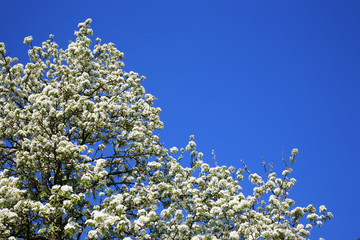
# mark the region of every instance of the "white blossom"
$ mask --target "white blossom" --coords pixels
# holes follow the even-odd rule
[[[291,155],[292,154],[293,155],[297,155],[298,154],[298,150],[299,149],[296,148],[292,149]]]
[[[233,231],[231,232],[230,233],[230,237],[232,240],[236,240],[239,239],[239,234],[237,232]]]
[[[173,153],[177,153],[178,149],[177,147],[172,147],[171,149],[170,147],[170,152]]]
[[[31,36],[27,36],[29,37],[25,37],[23,42],[24,44],[28,44],[32,42],[33,41],[33,37]]]

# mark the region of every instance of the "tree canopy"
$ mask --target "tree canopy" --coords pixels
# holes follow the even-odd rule
[[[0,238],[17,239],[190,239],[307,239],[313,226],[319,226],[333,216],[323,205],[318,210],[311,204],[305,207],[296,206],[289,194],[296,180],[290,177],[298,150],[293,148],[289,160],[283,159],[286,167],[280,175],[265,166],[265,177],[250,172],[245,165],[239,169],[229,166],[210,167],[203,159],[203,154],[197,151],[193,135],[186,147],[166,149],[154,131],[164,127],[159,117],[161,110],[153,106],[154,97],[146,92],[141,83],[145,78],[137,73],[124,71],[123,53],[116,49],[114,43],[102,44],[98,37],[92,44],[91,18],[79,23],[76,38],[64,51],[55,43],[53,35],[40,46],[34,46],[32,36],[24,38],[24,43],[30,46],[28,53],[30,60],[25,66],[7,55],[4,42],[0,44]],[[240,184],[245,174],[254,185],[253,194],[245,197]],[[188,167],[180,164],[181,158],[188,159]]]

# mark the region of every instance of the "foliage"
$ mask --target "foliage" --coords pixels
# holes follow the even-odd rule
[[[0,238],[17,239],[78,239],[86,237],[90,239],[251,239],[304,239],[309,236],[311,228],[331,218],[331,213],[322,205],[318,214],[313,206],[297,207],[288,194],[296,180],[288,177],[298,149],[293,150],[285,170],[280,178],[271,170],[266,170],[266,179],[249,172],[246,167],[237,170],[233,167],[219,166],[211,167],[202,160],[203,154],[196,151],[196,144],[192,138],[186,147],[179,150],[175,147],[168,150],[163,147],[154,131],[163,127],[163,123],[159,120],[160,109],[153,107],[154,96],[146,93],[140,82],[145,78],[134,72],[124,72],[123,54],[115,48],[113,43],[103,44],[98,37],[93,47],[90,38],[93,33],[90,19],[78,25],[75,42],[71,42],[64,51],[53,40],[53,35],[39,47],[33,45],[31,36],[25,38],[24,43],[29,45],[29,62],[24,66],[6,54],[5,45],[0,42],[0,159]],[[239,183],[243,178],[243,171],[248,171],[250,181],[255,185],[252,196],[245,196]],[[185,156],[190,156],[191,167],[182,167],[178,161]]]

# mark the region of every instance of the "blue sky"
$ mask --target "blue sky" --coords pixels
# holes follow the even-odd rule
[[[0,1],[2,12],[0,16],[0,41],[5,43],[12,57],[16,56],[23,62],[27,62],[27,47],[22,43],[25,36],[33,35],[35,44],[39,45],[52,33],[60,46],[65,49],[69,40],[74,39],[73,33],[78,23],[92,17],[94,35],[102,38],[103,42],[114,42],[119,50],[125,53],[125,71],[133,70],[148,78],[144,83],[146,90],[158,98],[156,105],[162,108],[161,118],[166,127],[159,132],[163,143],[168,147],[186,145],[189,135],[194,134],[200,151],[204,152],[206,158],[212,165],[211,150],[215,150],[218,163],[240,167],[242,158],[254,172],[262,172],[261,157],[270,162],[274,162],[277,169],[282,167],[281,154],[289,155],[292,148],[300,148],[293,176],[298,180],[292,195],[298,205],[306,206],[309,202],[319,206],[324,203],[336,217],[319,230],[315,228],[310,239],[317,239],[320,235],[328,239],[355,239],[360,237],[360,204],[359,158],[360,140],[360,43],[360,1],[352,0],[335,1],[331,0],[255,1],[236,0],[150,1],[143,0],[91,1]]]

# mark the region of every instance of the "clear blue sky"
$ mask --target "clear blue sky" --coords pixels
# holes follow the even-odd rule
[[[156,104],[163,109],[161,117],[166,127],[160,132],[161,138],[166,146],[185,146],[190,134],[194,134],[200,150],[212,165],[211,150],[215,149],[218,163],[241,167],[241,158],[256,172],[262,172],[261,155],[268,161],[273,161],[278,168],[282,167],[281,156],[282,150],[287,157],[294,146],[300,149],[293,176],[298,180],[292,195],[297,204],[305,206],[309,203],[319,206],[324,203],[336,217],[321,229],[312,231],[312,240],[322,236],[328,239],[355,239],[360,237],[360,182],[359,178],[360,162],[360,67],[360,0],[293,0],[289,1],[249,0],[224,0],[160,1],[154,0],[74,1],[16,1],[0,0],[0,41],[5,42],[7,50],[23,62],[27,61],[27,47],[22,43],[25,36],[32,35],[35,43],[39,45],[52,33],[61,47],[66,48],[69,39],[74,39],[73,33],[78,23],[92,17],[94,33],[105,42],[114,42],[119,49],[125,53],[125,70],[132,70],[148,77],[144,84],[147,90],[159,99]]]

